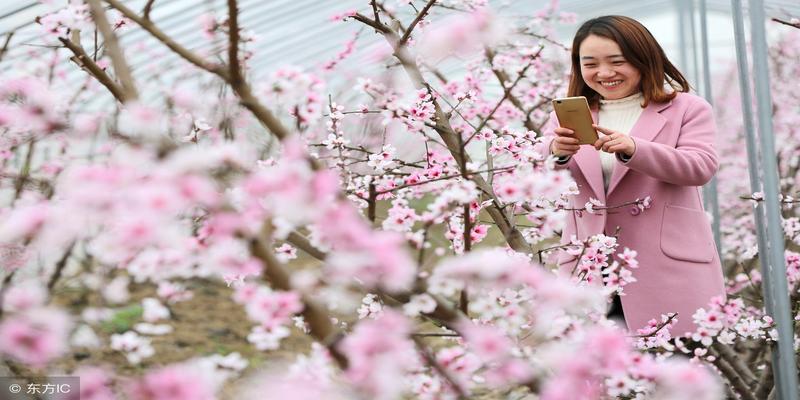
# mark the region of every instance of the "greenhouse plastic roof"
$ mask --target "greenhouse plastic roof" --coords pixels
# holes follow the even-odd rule
[[[356,53],[347,62],[357,66],[370,54],[366,50],[380,42],[381,38],[357,23],[330,22],[331,15],[354,9],[369,12],[369,2],[365,0],[239,0],[240,26],[253,32],[257,38],[254,59],[249,62],[254,71],[263,71],[283,65],[314,66],[328,61],[344,48],[344,42],[361,29]],[[19,62],[52,50],[53,44],[43,43],[41,26],[35,22],[36,17],[44,15],[67,2],[55,0],[43,2],[30,0],[0,1],[0,43],[8,43],[7,50],[0,64],[0,74],[19,67]],[[679,7],[690,8],[688,0],[657,1],[647,0],[638,1],[620,0],[594,1],[564,0],[559,3],[559,10],[577,14],[578,21],[605,14],[622,14],[640,19],[652,30],[669,54],[677,52],[678,42],[662,36],[678,31],[677,18]],[[198,20],[202,14],[211,12],[220,17],[227,14],[226,0],[155,0],[150,18],[157,26],[188,48],[201,53],[215,45],[224,46],[203,37]],[[171,72],[178,58],[165,50],[162,57],[155,57],[149,52],[129,51],[126,55],[134,73],[143,70]],[[510,0],[490,0],[490,6],[502,17],[522,18],[550,5],[552,1]],[[783,18],[800,15],[800,2],[793,0],[766,1],[767,15]],[[159,46],[141,29],[134,27],[118,34],[126,50],[138,44]],[[710,0],[707,4],[710,16],[729,20],[730,1]],[[566,43],[577,28],[575,24],[561,28],[557,33],[559,41]],[[67,81],[83,82],[87,75],[74,67],[66,76]],[[141,12],[147,0],[131,0],[124,3],[127,7]],[[717,42],[711,34],[710,46],[732,46],[732,39]],[[712,29],[733,30],[711,22]],[[732,37],[732,32],[723,32]]]

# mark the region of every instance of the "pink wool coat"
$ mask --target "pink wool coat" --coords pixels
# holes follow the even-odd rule
[[[562,238],[562,245],[574,234],[581,239],[600,233],[613,234],[619,229],[619,251],[626,247],[638,252],[639,268],[632,271],[637,281],[626,286],[621,301],[628,329],[634,333],[654,318],[660,321],[660,315],[672,312],[678,312],[678,323],[671,331],[674,337],[695,329],[692,316],[698,308],[706,307],[713,296],[724,296],[723,276],[709,221],[703,209],[699,188],[710,180],[716,172],[718,163],[713,144],[716,130],[711,107],[705,100],[692,94],[680,93],[669,103],[649,103],[629,133],[636,145],[635,153],[626,163],[617,159],[607,192],[604,188],[599,152],[591,146],[584,146],[566,163],[556,168],[568,168],[581,191],[570,199],[571,207],[582,208],[592,197],[611,207],[651,195],[652,207],[641,212],[635,205],[597,214],[582,213],[577,217],[567,216]],[[543,129],[545,137],[543,151],[548,151],[558,123],[554,113]],[[562,252],[557,261],[560,270],[570,274],[576,262],[575,257]],[[595,109],[592,116],[598,125],[603,126]]]

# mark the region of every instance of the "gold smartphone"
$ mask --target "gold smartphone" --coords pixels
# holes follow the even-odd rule
[[[593,122],[591,112],[588,105],[587,99],[583,96],[560,98],[552,100],[553,107],[555,111],[560,126],[566,128],[573,130],[575,133],[575,137],[579,139],[581,145],[588,144],[594,144],[598,139],[598,133],[592,126]]]

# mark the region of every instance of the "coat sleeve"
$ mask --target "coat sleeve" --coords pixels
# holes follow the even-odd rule
[[[552,141],[555,137],[554,129],[559,126],[559,124],[555,112],[551,112],[548,120],[542,128],[542,145],[539,149],[541,155],[545,158],[551,155],[550,148]],[[555,165],[555,169],[565,168],[570,163],[572,156],[562,158],[557,158]]]
[[[636,149],[632,157],[624,165],[631,169],[642,173],[667,183],[684,186],[702,186],[712,179],[718,168],[718,160],[714,145],[716,128],[711,107],[705,100],[700,99],[689,106],[684,116],[677,141],[675,147],[634,137]]]

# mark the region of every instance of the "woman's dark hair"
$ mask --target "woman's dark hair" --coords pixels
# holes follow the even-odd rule
[[[690,87],[686,79],[676,67],[668,60],[663,50],[648,29],[634,19],[623,16],[612,15],[593,18],[583,23],[578,30],[573,41],[571,52],[571,75],[568,92],[568,96],[585,96],[591,106],[596,106],[601,96],[587,85],[582,78],[579,54],[580,45],[589,35],[594,35],[612,40],[618,44],[626,61],[632,64],[641,74],[640,86],[644,99],[643,107],[647,106],[651,101],[659,103],[671,100],[680,92],[688,92]],[[665,81],[674,89],[671,93],[666,91],[664,85]]]

